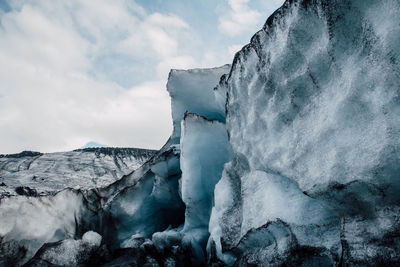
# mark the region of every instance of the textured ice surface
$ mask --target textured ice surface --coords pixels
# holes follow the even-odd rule
[[[221,180],[217,185],[215,191],[215,204],[209,226],[209,231],[217,249],[217,255],[228,264],[233,264],[235,258],[229,253],[225,255],[221,253],[221,241],[226,247],[239,245],[241,241],[240,250],[244,253],[251,248],[252,242],[245,246],[242,240],[246,240],[248,234],[255,235],[255,229],[268,229],[269,234],[274,241],[269,245],[267,241],[259,248],[266,249],[263,261],[274,261],[276,256],[280,254],[289,253],[291,246],[299,246],[322,247],[328,248],[335,256],[339,256],[341,252],[340,235],[340,222],[338,216],[331,210],[312,198],[304,194],[293,180],[279,175],[256,170],[255,171],[245,170],[240,173],[235,172],[241,167],[238,158],[231,163],[227,165]],[[294,241],[287,241],[287,235],[276,234],[275,231],[289,233]],[[234,180],[241,176],[241,181]],[[271,227],[268,223],[277,224]],[[280,230],[271,231],[276,228]]]
[[[102,237],[98,233],[91,231],[86,232],[80,240],[68,239],[53,243],[47,244],[41,248],[32,260],[28,262],[27,266],[81,266],[86,263],[93,252],[100,247]]]
[[[230,160],[231,151],[226,129],[223,123],[216,121],[211,121],[197,115],[187,113],[182,124],[181,151],[181,159],[180,163],[182,172],[182,198],[186,206],[185,217],[185,225],[184,230],[188,231],[191,229],[202,228],[207,229],[212,206],[214,198],[214,188],[221,176],[224,164]]]
[[[122,248],[135,248],[140,247],[141,243],[142,245],[145,239],[141,234],[135,234],[130,237],[130,238],[125,240],[121,245]]]
[[[190,113],[186,113],[182,124],[181,147],[181,157],[180,164],[182,172],[182,181],[181,185],[182,195],[182,199],[186,207],[184,228],[182,232],[188,242],[192,243],[192,247],[199,246],[199,251],[195,253],[202,256],[201,248],[205,248],[208,237],[208,225],[212,207],[214,200],[214,189],[221,176],[224,164],[229,161],[232,154],[225,126],[225,124],[218,121],[211,121],[203,117]]]
[[[204,247],[208,237],[208,222],[213,201],[214,186],[219,179],[225,162],[229,160],[228,139],[225,125],[218,121],[224,121],[225,117],[224,105],[218,104],[213,90],[222,74],[228,72],[229,65],[218,68],[202,70],[172,71],[170,76],[169,89],[172,96],[174,121],[178,123],[176,143],[172,142],[173,138],[158,152],[147,150],[100,148],[89,148],[71,152],[44,154],[27,152],[20,154],[0,157],[1,180],[6,185],[2,187],[2,198],[0,204],[0,213],[5,219],[1,219],[0,246],[1,254],[0,263],[19,265],[24,263],[37,253],[31,264],[41,265],[45,262],[61,265],[78,265],[88,261],[81,245],[82,240],[97,244],[98,239],[89,232],[82,237],[83,233],[89,230],[99,232],[109,250],[126,251],[136,254],[132,262],[139,264],[154,261],[154,257],[163,262],[182,261],[192,265],[205,261]],[[185,136],[187,143],[181,148],[186,151],[187,157],[181,168],[187,168],[187,176],[181,181],[180,144],[180,124],[186,110],[197,112],[206,117],[191,115]],[[185,204],[181,199],[186,192],[187,218],[184,232],[182,227],[185,221]],[[149,254],[150,247],[160,249],[162,255]],[[116,262],[128,260],[124,257],[119,258],[118,252]],[[196,196],[197,185],[202,187]],[[152,244],[151,237],[157,246]],[[162,248],[162,241],[166,247]]]
[[[69,190],[65,190],[53,196],[32,197],[22,196],[16,196],[0,199],[0,236],[2,237],[0,245],[0,263],[7,265],[12,262],[25,261],[29,259],[44,243],[51,242],[74,237],[76,233],[76,225],[77,221],[81,220],[85,210],[82,194]],[[21,249],[26,252],[18,254]]]
[[[101,228],[99,224],[100,219],[97,213],[101,206],[100,198],[107,199],[112,196],[115,189],[119,184],[113,185],[108,190],[106,186],[131,172],[153,155],[156,151],[126,148],[88,148],[69,152],[44,154],[32,152],[27,152],[11,155],[1,155],[0,160],[0,178],[3,184],[0,188],[0,265],[18,265],[27,261],[43,244],[76,237],[82,234],[81,232],[91,226]],[[104,187],[103,191],[99,192],[95,187]]]
[[[209,245],[210,254],[215,253],[229,264],[237,257],[239,265],[256,264],[271,260],[297,265],[305,262],[339,264],[394,263],[400,260],[400,248],[396,245],[399,241],[397,214],[400,201],[400,103],[399,99],[400,77],[400,5],[398,1],[353,0],[349,1],[289,1],[269,18],[263,29],[254,36],[249,44],[236,54],[230,74],[221,81],[217,91],[228,93],[226,123],[235,157],[225,168],[223,177],[216,187],[214,208],[210,224],[211,237]],[[285,254],[278,253],[278,246],[272,247],[266,245],[257,252],[246,245],[250,239],[257,243],[257,232],[271,236],[270,222],[288,230],[295,239],[287,244]],[[286,234],[275,241],[288,240]]]
[[[95,247],[99,247],[101,243],[102,237],[97,233],[93,231],[87,231],[82,237],[82,242],[83,242],[90,245],[91,246]]]
[[[223,165],[229,158],[227,135],[225,125],[218,121],[225,121],[225,112],[223,107],[218,106],[213,90],[219,81],[220,76],[229,71],[229,64],[219,68],[208,69],[174,70],[170,72],[167,88],[171,96],[174,131],[171,138],[156,156],[132,174],[120,181],[124,189],[115,195],[106,206],[106,211],[111,220],[112,228],[106,236],[117,236],[115,241],[118,246],[127,247],[136,242],[135,237],[139,235],[148,238],[155,232],[163,231],[170,225],[175,227],[181,225],[185,221],[185,231],[201,227],[203,232],[193,237],[195,243],[199,238],[204,242],[208,237],[207,229],[209,216],[211,209],[214,186],[219,179],[222,172]],[[186,111],[199,113],[203,118],[197,115],[189,115],[185,146],[180,143],[181,129],[180,125]],[[185,161],[180,162],[180,154],[181,150],[188,155]],[[186,170],[187,174],[181,181],[181,168]],[[128,179],[134,181],[131,185],[127,184]],[[208,121],[214,119],[217,121]]]
[[[155,232],[165,230],[170,225],[176,227],[183,223],[184,217],[184,205],[179,195],[178,188],[178,180],[181,176],[181,171],[179,167],[179,150],[170,147],[170,149],[160,153],[130,175],[125,177],[113,185],[114,189],[110,188],[106,190],[105,194],[110,194],[111,190],[116,192],[105,205],[104,209],[106,214],[107,226],[104,230],[106,233],[106,238],[116,246],[126,247],[129,243],[133,235],[139,235],[148,238]]]
[[[161,232],[157,232],[152,235],[152,241],[155,246],[157,250],[162,251],[173,246],[175,246],[180,245],[183,237],[183,235],[181,232],[183,228],[181,225],[180,227],[179,227],[175,229],[166,229],[165,231]]]
[[[0,187],[0,195],[9,194],[13,195],[20,194],[14,190],[22,186],[35,190],[34,194],[44,194],[50,192],[55,192],[68,187],[85,189],[97,187],[103,187],[110,184],[136,169],[154,155],[155,151],[142,149],[128,148],[87,148],[69,152],[49,153],[45,154],[28,152],[11,155],[0,155],[0,184],[3,183]]]
[[[173,132],[171,137],[172,143],[179,143],[179,139],[181,132],[181,122],[186,111],[214,120],[225,121],[225,107],[220,105],[214,95],[214,89],[218,83],[222,75],[228,73],[230,69],[230,65],[225,65],[218,68],[202,69],[180,70],[171,70],[168,80],[167,89],[171,97],[171,104],[173,124]]]
[[[335,182],[345,184],[358,180],[382,184],[393,181],[393,177],[379,174],[391,167],[391,174],[397,174],[393,159],[398,157],[400,123],[399,100],[399,58],[400,32],[399,1],[366,1],[362,0],[345,3],[330,0],[328,5],[315,4],[305,1],[296,1],[287,9],[275,15],[264,28],[253,37],[252,42],[237,54],[227,86],[229,92],[227,125],[235,152],[246,155],[252,169],[271,170],[296,180],[303,191],[311,192]],[[387,13],[389,9],[392,15],[389,23]],[[380,22],[388,23],[386,31]]]
[[[85,231],[94,230],[102,235],[109,248],[130,247],[133,235],[138,234],[149,237],[155,232],[164,230],[170,225],[176,227],[184,222],[184,205],[179,196],[178,189],[178,181],[181,172],[179,166],[179,150],[172,148],[159,153],[139,168],[106,187],[83,190],[65,189],[58,193],[53,193],[41,196],[33,195],[4,196],[0,201],[0,264],[19,266],[29,260],[41,246],[41,252],[34,257],[36,266],[41,266],[51,258],[58,264],[70,266],[75,265],[74,258],[80,263],[88,260],[85,255],[87,244],[99,244],[99,239],[91,231],[81,236]],[[85,244],[82,248],[80,241],[72,240],[81,237]]]
[[[241,235],[246,234],[250,229],[260,227],[269,221],[280,219],[289,224],[293,224],[297,227],[304,225],[318,225],[322,227],[326,224],[338,223],[337,218],[328,210],[316,201],[308,196],[304,195],[293,180],[281,176],[260,171],[253,171],[242,177],[243,181],[241,194],[243,199],[243,218],[241,230]],[[317,239],[312,240],[313,236],[301,235],[296,235],[299,242],[305,244],[315,246],[320,243],[328,242],[335,243],[337,246],[339,242],[339,232],[334,233],[336,240],[330,240],[331,236],[326,237],[323,235],[332,235],[325,229]],[[323,244],[328,247],[331,245]]]
[[[19,172],[23,173],[10,188],[19,196],[9,196],[6,190],[0,203],[0,264],[19,266],[35,255],[31,262],[37,266],[49,262],[60,265],[96,265],[91,260],[97,258],[111,266],[131,265],[192,266],[208,264],[215,266],[227,265],[244,266],[338,266],[395,265],[400,262],[400,169],[400,103],[399,99],[400,77],[400,3],[394,0],[378,1],[373,0],[329,1],[290,0],[269,18],[265,25],[235,57],[232,68],[227,65],[219,68],[171,71],[167,87],[171,96],[174,131],[171,138],[161,150],[133,172],[126,175],[118,158],[96,155],[104,164],[79,151],[85,165],[66,164],[69,154],[57,154],[57,160],[46,159],[46,155],[25,155],[38,160],[8,159],[9,164],[0,164],[10,177]],[[51,186],[46,196],[39,196],[31,176],[36,163],[50,171],[76,173],[94,180],[82,184],[71,176],[47,176]],[[103,183],[100,166],[119,170],[123,177],[108,185],[112,174]],[[67,189],[55,194],[56,189],[78,184],[83,190]],[[207,249],[208,258],[203,257],[208,235]],[[67,177],[64,182],[57,177]],[[41,156],[46,160],[39,164]]]

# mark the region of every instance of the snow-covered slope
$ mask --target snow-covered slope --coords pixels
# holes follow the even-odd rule
[[[106,186],[135,170],[156,153],[156,151],[143,149],[129,148],[86,148],[67,152],[49,153],[43,154],[35,152],[23,152],[19,154],[5,155],[0,155],[0,196],[5,194],[12,195],[20,194],[31,195],[45,194],[51,192],[56,192],[66,188],[77,188],[86,189]]]
[[[86,204],[84,195],[80,192],[73,190],[64,190],[54,195],[49,195],[37,197],[19,196],[11,196],[0,198],[0,266],[18,266],[27,261],[32,257],[41,246],[48,242],[52,242],[75,237],[79,234],[77,228],[77,224],[83,222],[86,215],[90,210]]]
[[[29,260],[44,243],[55,242],[65,239],[78,238],[87,230],[100,229],[100,218],[98,213],[101,208],[101,197],[97,193],[100,188],[107,186],[135,170],[154,155],[156,151],[143,149],[127,148],[88,148],[65,152],[44,154],[26,151],[18,154],[0,155],[0,175],[1,179],[0,196],[0,266],[17,266]]]

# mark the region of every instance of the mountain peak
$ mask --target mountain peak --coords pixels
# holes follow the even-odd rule
[[[89,142],[83,146],[82,145],[81,149],[89,148],[93,148],[108,147],[105,145],[103,145],[99,143],[92,141]]]

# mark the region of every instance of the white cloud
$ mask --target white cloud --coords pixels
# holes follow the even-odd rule
[[[180,31],[190,27],[183,21],[177,17],[173,16],[168,16],[157,13],[149,16],[143,23],[141,33],[144,33],[147,39],[147,42],[153,49],[161,58],[165,58],[177,55],[178,51],[178,42],[176,38]]]
[[[43,151],[54,151],[75,149],[92,140],[115,146],[130,146],[158,148],[165,142],[171,132],[170,103],[169,97],[165,89],[166,75],[171,67],[187,66],[194,63],[190,56],[179,55],[179,36],[190,27],[181,19],[173,15],[147,14],[141,8],[131,11],[138,7],[125,1],[96,1],[96,5],[88,5],[88,1],[35,1],[14,3],[15,10],[2,15],[0,33],[0,126],[0,153],[12,153],[27,149]],[[124,88],[100,75],[88,75],[99,72],[94,62],[94,58],[128,45],[133,46],[120,51],[124,54],[141,54],[159,62],[154,79],[129,88]]]
[[[166,141],[171,131],[170,100],[165,88],[168,72],[172,68],[212,67],[230,62],[234,53],[240,46],[230,44],[229,38],[221,37],[218,31],[203,33],[202,29],[192,27],[197,23],[188,16],[185,20],[172,12],[149,12],[132,0],[99,0],[93,1],[71,0],[6,0],[12,11],[0,13],[0,153],[15,153],[25,149],[47,152],[75,149],[92,140],[107,145],[158,148]],[[249,1],[229,0],[229,9],[219,20],[219,29],[231,36],[244,32],[249,34],[257,30],[257,22],[267,19],[249,7]],[[248,34],[244,39],[234,41],[239,43],[248,41]],[[201,18],[201,12],[210,12],[206,9],[195,13]],[[189,8],[186,2],[182,1],[182,8]],[[215,23],[204,27],[211,30]],[[203,26],[208,21],[197,25]]]
[[[252,9],[248,6],[249,0],[228,0],[230,10],[220,17],[219,24],[219,30],[225,34],[233,37],[241,34],[248,31],[254,31],[255,26],[257,26],[261,21],[266,19],[256,10]]]

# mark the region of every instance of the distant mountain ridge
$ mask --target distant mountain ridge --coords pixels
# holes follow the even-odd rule
[[[93,148],[104,147],[108,147],[108,146],[95,142],[91,141],[89,142],[82,147],[81,147],[82,149],[87,148]]]
[[[30,157],[44,155],[42,154],[44,153],[32,151],[21,151],[23,152],[12,154],[0,154],[0,158],[13,158]]]
[[[25,192],[33,190],[38,194],[45,194],[58,191],[68,187],[73,188],[87,189],[95,187],[103,187],[119,179],[123,176],[135,170],[154,155],[156,151],[147,149],[110,147],[90,147],[67,152],[45,153],[30,151],[25,151],[14,154],[0,154],[0,189],[0,195],[21,195],[17,192]],[[22,191],[21,187],[27,189]]]

